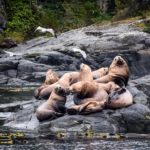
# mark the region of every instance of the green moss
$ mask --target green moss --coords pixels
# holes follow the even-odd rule
[[[147,22],[143,22],[136,25],[138,27],[144,30],[143,31],[143,32],[150,33],[150,21],[145,21]]]
[[[115,0],[116,10],[118,11],[127,7],[130,6],[131,2],[131,0]]]
[[[143,29],[143,32],[150,33],[150,26],[146,27]]]
[[[4,39],[4,35],[0,34],[0,43],[2,43]]]
[[[25,37],[23,32],[11,31],[7,32],[6,30],[5,32],[5,37],[8,37],[12,39],[16,42],[19,43],[25,40]]]
[[[23,56],[26,58],[34,58],[41,55],[39,54],[41,53],[32,53],[30,54],[25,55],[27,56]]]

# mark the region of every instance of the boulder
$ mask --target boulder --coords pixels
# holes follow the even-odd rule
[[[37,72],[42,72],[47,73],[45,72],[49,69],[53,69],[53,67],[49,65],[46,65],[32,62],[28,60],[20,60],[18,66],[18,77],[21,79],[25,80],[30,81],[32,82],[34,79],[34,74],[32,73]]]
[[[41,123],[40,124],[35,115],[35,109],[39,103],[40,102],[32,102],[35,104],[29,105],[22,110],[20,110],[12,116],[6,120],[4,126],[12,129],[19,130],[29,130],[34,132],[36,130],[40,134],[45,135],[43,136],[48,136],[48,134],[56,134],[60,132],[72,132],[83,133],[89,130],[95,133],[97,132],[100,133],[112,133],[114,134],[119,132],[124,133],[150,133],[149,127],[150,119],[150,110],[148,107],[141,104],[135,104],[131,106],[125,108],[114,110],[107,109],[100,112],[84,116],[80,115],[72,115],[74,116],[64,115],[64,116],[51,121],[45,121]]]
[[[0,43],[0,48],[10,48],[18,46],[17,45],[17,43],[11,39],[9,38],[5,39],[4,39],[2,43]]]
[[[9,58],[9,57],[5,58],[2,58],[0,61],[0,72],[5,71],[12,69],[16,69],[15,70],[17,69],[18,62],[19,64],[18,58],[12,57]]]

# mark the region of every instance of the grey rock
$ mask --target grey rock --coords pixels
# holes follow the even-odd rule
[[[23,105],[23,109],[18,111],[17,113],[6,120],[4,126],[7,127],[11,127],[11,129],[20,130],[31,130],[36,131],[40,134],[44,134],[46,136],[51,133],[56,134],[59,132],[74,132],[83,133],[87,131],[88,130],[90,130],[94,132],[111,133],[123,132],[132,133],[149,133],[150,131],[148,127],[150,122],[150,110],[148,107],[141,104],[135,104],[125,108],[113,110],[109,109],[104,110],[101,112],[95,113],[88,115],[84,116],[80,115],[76,115],[70,116],[66,114],[64,116],[51,121],[48,120],[44,122],[39,123],[35,115],[35,111],[38,105],[42,103],[43,101],[40,102],[34,101],[31,106],[31,103],[25,107]]]
[[[131,83],[133,83],[135,87],[137,87],[138,90],[143,91],[141,92],[145,93],[140,95],[138,96],[141,97],[141,100],[144,100],[144,96],[145,97],[144,94],[146,95],[147,97],[147,103],[149,107],[150,105],[150,91],[149,93],[150,89],[150,75],[147,75],[145,76],[131,81]]]
[[[8,77],[12,77],[13,78],[17,77],[17,70],[13,69],[9,69],[11,70],[7,70],[5,73]]]
[[[11,112],[0,112],[0,125],[3,125],[5,123],[5,119],[6,120],[12,116],[14,114]]]
[[[16,58],[12,57],[13,58],[4,58],[0,60],[0,71],[3,71],[11,69],[17,69],[18,61]]]
[[[32,73],[37,72],[45,72],[49,69],[53,69],[53,67],[48,65],[40,64],[36,63],[26,60],[22,60],[19,62],[18,69],[18,77],[24,80],[31,81],[32,81],[33,78],[34,80],[34,74]]]
[[[134,102],[137,103],[144,104],[144,105],[148,104],[148,97],[143,91],[139,91],[135,86],[129,86],[127,87],[133,96]]]
[[[17,78],[10,78],[8,81],[7,85],[12,86],[16,85],[14,86],[20,86],[31,85],[31,83],[27,81],[22,80]]]
[[[45,79],[46,73],[47,72],[34,72],[32,73],[33,79],[33,80],[37,82],[37,83],[41,83],[42,82],[43,83]]]
[[[37,81],[42,82],[43,80],[43,76],[35,72],[40,72],[43,74],[50,68],[54,70],[61,71],[71,71],[78,70],[81,63],[85,63],[89,65],[92,69],[96,69],[105,66],[109,66],[112,60],[116,55],[121,54],[127,61],[131,71],[131,78],[140,77],[146,75],[150,73],[150,67],[149,60],[150,56],[148,43],[149,35],[134,27],[135,22],[131,23],[123,24],[119,24],[100,26],[91,26],[73,30],[63,33],[56,38],[49,38],[39,37],[18,45],[18,46],[9,50],[17,54],[19,53],[19,56],[11,57],[1,55],[0,68],[0,72],[5,71],[8,78],[12,75],[13,79],[15,76],[15,71],[13,75],[9,70],[16,70],[17,74],[17,78],[28,81],[35,82]],[[80,53],[72,50],[73,47],[78,47],[84,51],[87,55],[87,59],[84,59]]]
[[[0,85],[8,84],[7,83],[9,78],[5,75],[4,74],[0,74]]]
[[[145,39],[145,45],[148,47],[150,47],[150,38],[146,38],[148,39]]]
[[[24,102],[19,101],[21,102],[10,103],[6,104],[8,103],[5,104],[1,104],[0,107],[0,112],[18,112],[16,111],[21,110],[28,104],[33,104],[33,101],[22,101]]]

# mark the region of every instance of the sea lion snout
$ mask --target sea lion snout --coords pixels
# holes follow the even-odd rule
[[[106,66],[104,69],[104,74],[107,74],[109,70],[108,66],[107,68]]]
[[[59,85],[56,85],[55,89],[54,89],[56,93],[63,96],[64,95],[66,95],[66,89],[62,86],[58,84]]]
[[[69,94],[73,95],[75,92],[75,91],[72,87],[68,87],[66,90],[67,94]]]
[[[124,59],[120,56],[116,56],[114,59],[117,65],[123,65],[124,63]]]
[[[83,70],[85,65],[84,63],[81,63],[80,68],[80,70]]]

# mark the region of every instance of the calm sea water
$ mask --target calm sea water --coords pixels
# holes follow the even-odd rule
[[[38,142],[40,143],[17,145],[10,145],[8,146],[4,145],[0,145],[0,150],[6,149],[7,150],[150,150],[150,141],[148,140],[133,140],[133,139],[131,140],[111,141],[99,140],[94,140],[76,141],[55,141],[47,140]]]

